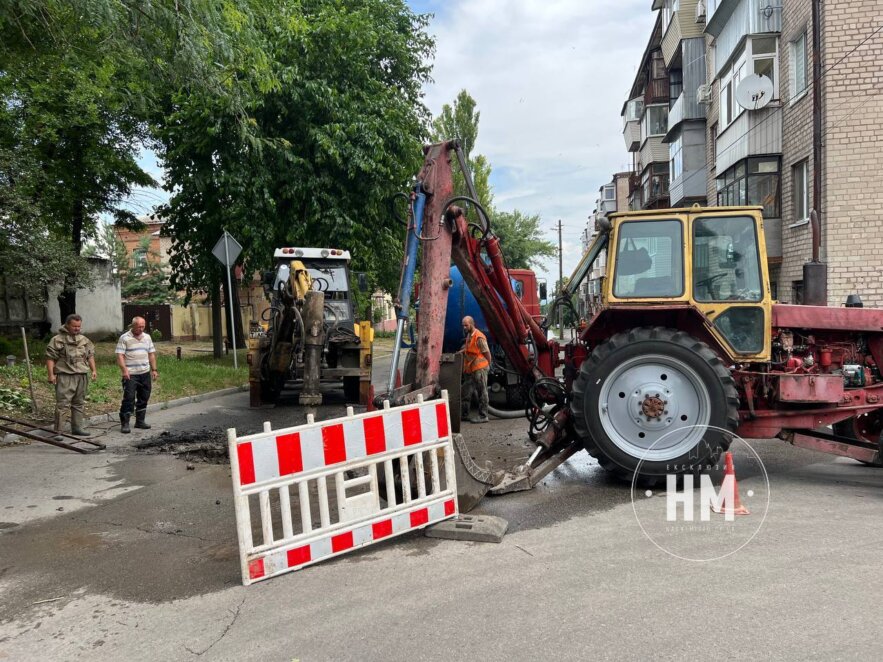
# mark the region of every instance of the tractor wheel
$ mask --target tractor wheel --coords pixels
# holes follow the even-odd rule
[[[358,376],[347,376],[343,378],[343,389],[346,402],[351,404],[360,402],[360,381],[362,379]]]
[[[260,393],[261,401],[265,404],[275,404],[279,397],[285,383],[285,379],[277,375],[272,375],[267,379],[262,379],[260,383]]]
[[[693,473],[716,460],[730,445],[731,437],[726,431],[734,431],[738,425],[738,396],[732,376],[717,355],[705,344],[684,332],[661,327],[635,329],[615,335],[597,347],[583,364],[574,385],[571,406],[575,431],[587,450],[606,470],[630,482],[637,471],[642,483],[651,484],[667,474]]]
[[[868,436],[876,436],[879,448],[878,453],[878,459],[874,462],[857,461],[868,466],[877,467],[883,467],[883,432],[880,428],[883,420],[879,415],[866,414],[832,424],[832,431],[836,435],[858,440],[869,441]]]

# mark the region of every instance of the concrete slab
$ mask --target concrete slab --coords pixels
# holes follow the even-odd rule
[[[456,518],[444,521],[426,528],[425,533],[426,537],[476,542],[486,542],[501,543],[508,528],[508,521],[502,518],[488,515],[462,515]]]

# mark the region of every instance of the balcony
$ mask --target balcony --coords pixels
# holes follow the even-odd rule
[[[669,199],[669,174],[658,174],[651,176],[643,205],[643,208],[660,208],[667,207]]]
[[[651,79],[645,89],[644,96],[644,102],[645,106],[650,104],[665,103],[669,102],[669,80],[667,76],[662,78]]]
[[[780,105],[771,105],[757,111],[744,111],[718,135],[716,146],[715,176],[719,176],[735,163],[750,156],[782,154],[782,122]],[[775,112],[779,117],[768,117]]]
[[[624,122],[623,135],[627,152],[633,152],[639,150],[641,139],[641,134],[640,121],[638,120]]]

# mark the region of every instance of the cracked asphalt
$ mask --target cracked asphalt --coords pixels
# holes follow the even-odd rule
[[[670,659],[720,657],[739,659],[879,659],[877,611],[882,582],[877,552],[883,542],[883,471],[767,441],[753,443],[769,476],[770,506],[759,532],[739,553],[710,563],[687,562],[662,552],[635,521],[652,515],[665,500],[648,498],[632,505],[630,488],[609,479],[586,453],[578,453],[531,491],[486,499],[473,514],[497,515],[509,520],[509,532],[500,545],[436,540],[413,533],[251,587],[241,587],[228,466],[135,451],[134,443],[146,437],[106,432],[107,452],[81,456],[41,444],[0,449],[0,660],[249,660]],[[152,433],[234,426],[242,434],[259,430],[266,419],[276,428],[301,423],[303,414],[293,405],[250,411],[245,392],[156,413]],[[506,465],[524,461],[531,450],[522,420],[464,427],[464,435],[478,461]],[[763,488],[761,474],[737,460],[742,493]],[[341,403],[331,403],[322,413],[326,418],[343,412]],[[711,542],[692,538],[694,549],[710,548]],[[758,511],[743,520],[756,526]]]

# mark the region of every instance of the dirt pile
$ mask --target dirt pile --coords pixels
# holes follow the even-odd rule
[[[222,428],[212,427],[204,427],[197,430],[172,432],[166,431],[135,443],[135,448],[142,452],[153,454],[165,453],[174,455],[179,458],[191,462],[205,462],[215,464],[228,464],[229,460],[226,431]]]

